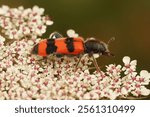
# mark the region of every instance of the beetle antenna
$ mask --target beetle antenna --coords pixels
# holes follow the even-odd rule
[[[64,37],[59,33],[55,31],[56,32],[51,33],[49,37],[50,39],[54,39],[61,38]]]
[[[113,41],[115,40],[115,37],[112,37],[108,40],[107,45],[108,45]]]

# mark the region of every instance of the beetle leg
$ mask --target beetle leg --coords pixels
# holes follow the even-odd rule
[[[64,56],[63,54],[56,54],[56,57],[60,58]]]
[[[94,65],[99,73],[100,71],[101,73],[101,71],[98,65],[96,60],[92,54],[92,56]]]
[[[78,61],[75,67],[75,73],[77,70],[77,68],[83,56],[80,56]]]

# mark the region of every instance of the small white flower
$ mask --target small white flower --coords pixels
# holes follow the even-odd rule
[[[123,58],[124,66],[122,69],[124,72],[125,70],[125,74],[131,74],[136,70],[137,60],[129,61],[131,60],[130,57],[126,56]]]
[[[46,23],[46,25],[52,25],[54,22],[50,20],[47,20]]]
[[[121,71],[121,65],[117,65],[117,66],[113,64],[108,65],[110,66],[106,66],[107,70],[106,68],[107,72],[106,72],[109,76],[116,77],[120,77]]]
[[[0,9],[0,14],[2,14],[2,15],[7,13],[9,9],[9,7],[5,5],[3,5]]]
[[[129,64],[130,62],[130,57],[126,56],[124,58],[123,56],[123,61],[125,64]]]
[[[38,6],[34,6],[33,8],[33,12],[36,13],[40,14],[41,16],[44,12],[44,8],[39,8]]]
[[[5,38],[4,37],[0,35],[0,43],[5,41]]]
[[[150,74],[147,70],[143,70],[140,72],[140,76],[138,77],[138,81],[141,82],[142,85],[148,85],[150,81]]]
[[[85,95],[84,93],[83,99],[88,100],[92,99],[91,98],[90,93],[86,93]]]
[[[121,94],[126,95],[128,94],[128,90],[124,87],[122,87],[121,90]]]
[[[108,92],[109,93],[109,97],[107,98],[111,98],[109,99],[113,100],[117,98],[119,94],[116,92],[110,89]]]
[[[30,34],[30,29],[27,27],[22,27],[22,30],[23,34],[27,35]]]
[[[150,78],[150,74],[147,70],[143,70],[140,72],[140,76],[146,78]]]
[[[69,29],[68,31],[67,29],[67,33],[68,37],[78,37],[79,36],[73,29]]]
[[[16,39],[14,38],[17,33],[17,30],[10,30],[9,35],[10,40],[11,39]]]
[[[134,90],[130,92],[134,95],[133,96],[139,97],[137,96],[141,96],[141,91],[138,89]]]
[[[23,6],[19,6],[18,8],[21,12],[22,10],[23,12],[24,8]]]
[[[150,89],[145,88],[147,87],[141,86],[141,95],[148,96],[150,93]]]
[[[34,44],[33,40],[28,40],[28,44],[30,45],[34,45]]]
[[[36,34],[40,36],[44,33],[46,32],[46,26],[42,26],[41,24],[41,26],[37,26],[37,28],[35,30]]]
[[[135,66],[137,65],[137,60],[130,61],[130,57],[126,56],[123,58],[123,61],[126,67]]]

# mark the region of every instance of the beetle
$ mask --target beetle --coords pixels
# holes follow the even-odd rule
[[[93,60],[94,64],[97,70],[100,71],[100,68],[99,68],[96,60],[93,55],[96,54],[108,56],[115,56],[109,51],[108,46],[112,39],[113,41],[114,39],[115,38],[110,39],[107,44],[105,42],[101,41],[98,40],[94,38],[90,38],[85,41],[84,40],[82,37],[64,37],[60,34],[57,32],[55,32],[50,35],[50,38],[46,39],[45,39],[41,41],[33,47],[32,52],[32,54],[34,54],[45,57],[51,54],[56,54],[57,57],[62,57],[64,55],[69,55],[76,56],[86,54],[90,55],[88,56],[93,58]],[[82,56],[80,56],[79,61],[77,63],[76,67],[77,67],[81,60]]]

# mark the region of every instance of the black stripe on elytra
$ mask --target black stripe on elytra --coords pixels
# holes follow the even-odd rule
[[[66,44],[66,46],[69,52],[73,52],[74,51],[74,47],[73,42],[74,42],[73,38],[67,38],[65,42]]]
[[[55,46],[55,40],[53,39],[47,39],[47,44],[46,53],[49,54],[56,52],[57,48],[57,46]]]

